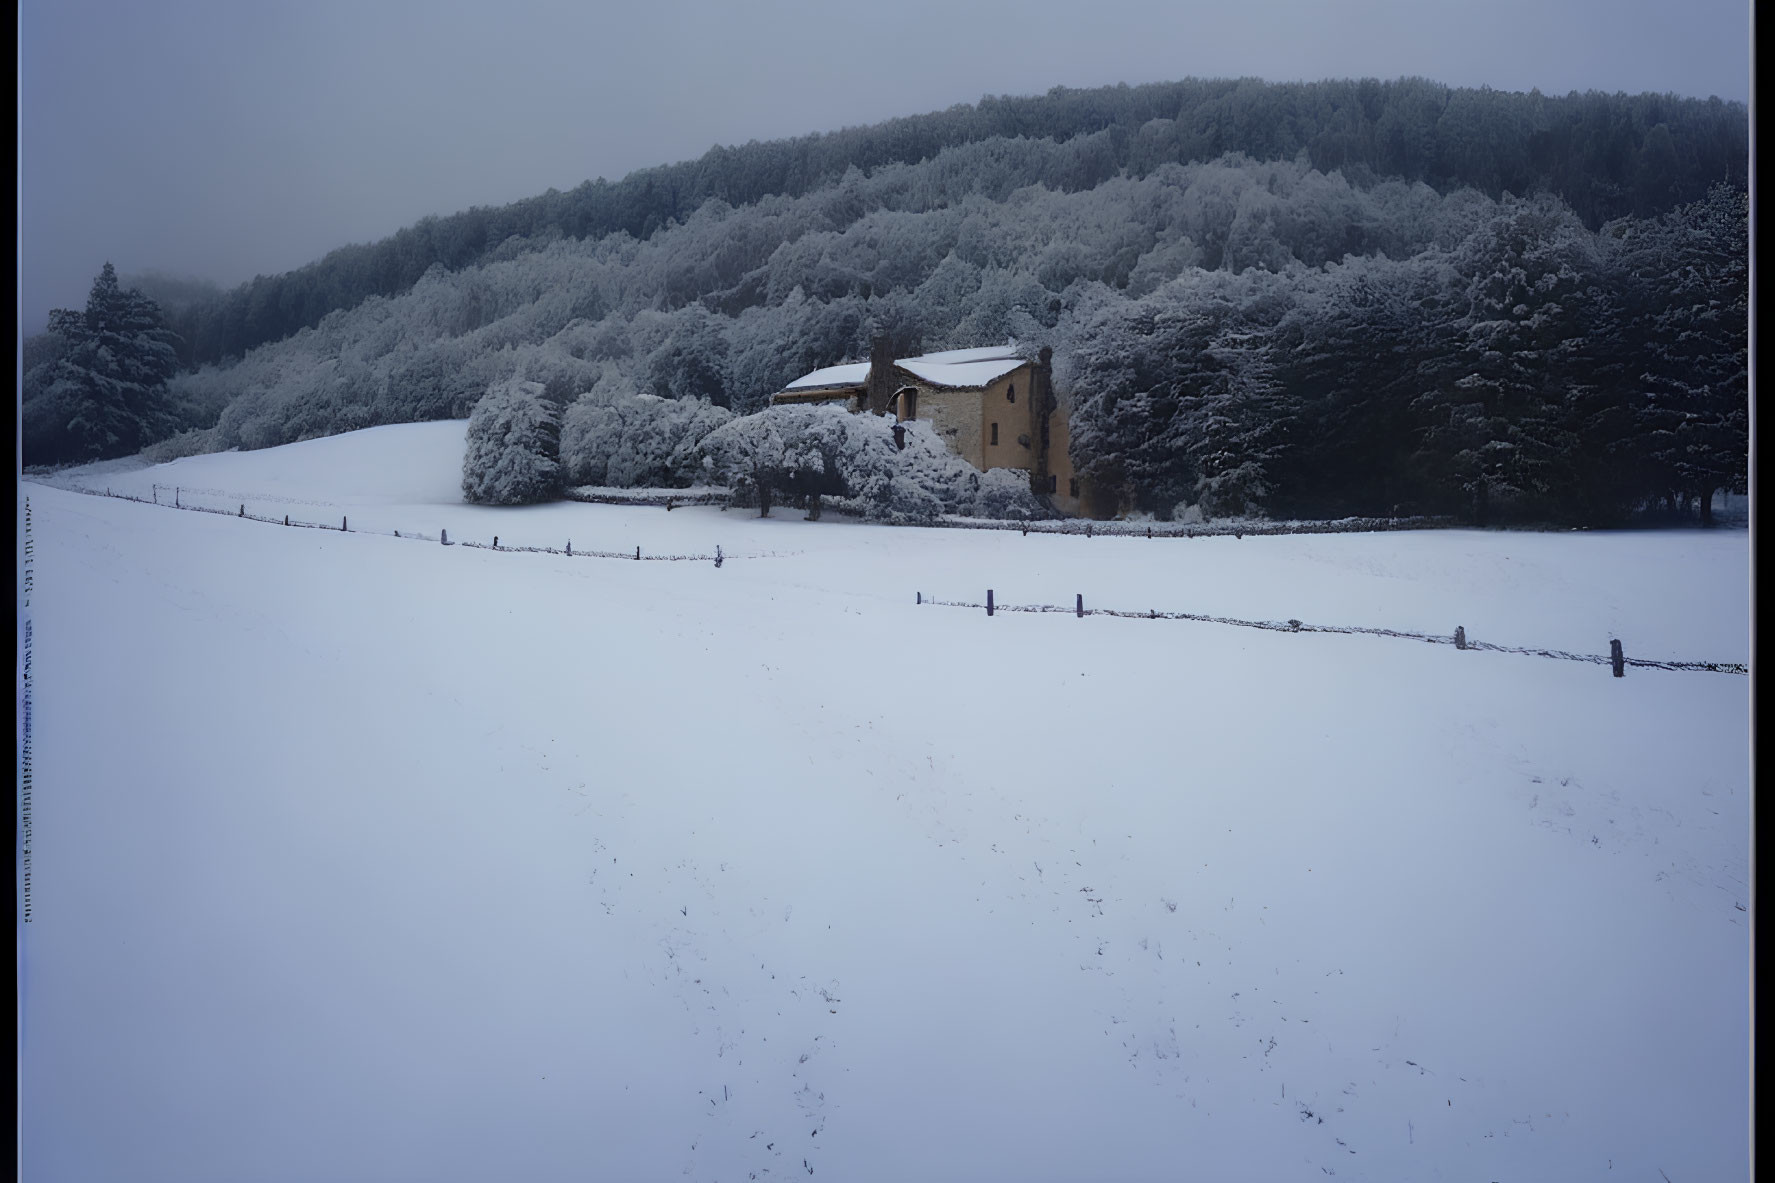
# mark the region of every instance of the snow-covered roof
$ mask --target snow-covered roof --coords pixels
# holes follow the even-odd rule
[[[787,389],[772,396],[773,403],[784,404],[813,404],[829,402],[848,401],[859,387],[851,386],[804,388],[798,389]]]
[[[1017,359],[1016,346],[1009,344],[1001,346],[952,350],[927,354],[904,360],[909,361],[948,364]],[[898,363],[904,365],[905,361]]]
[[[863,361],[822,368],[790,383],[786,389],[792,390],[834,387],[861,386],[867,381],[871,363]]]
[[[985,386],[1026,363],[1022,358],[1012,357],[1007,359],[966,361],[953,363],[935,362],[924,359],[908,359],[897,363],[899,367],[934,385],[949,387],[976,387]]]
[[[897,360],[895,364],[923,381],[939,386],[964,388],[985,386],[1025,363],[1012,345],[952,350]],[[793,381],[785,388],[785,392],[862,387],[867,383],[870,369],[870,362],[860,361],[822,368]]]

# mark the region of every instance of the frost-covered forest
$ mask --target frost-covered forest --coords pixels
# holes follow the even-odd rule
[[[185,429],[154,446],[156,457],[273,445],[382,424],[465,416],[494,386],[534,382],[547,403],[552,470],[541,484],[695,484],[709,433],[760,434],[743,419],[803,372],[866,355],[871,337],[887,335],[897,354],[1015,341],[1054,349],[1055,385],[1072,425],[1072,455],[1101,513],[1312,516],[1429,512],[1470,519],[1614,522],[1654,504],[1707,511],[1713,490],[1742,485],[1747,452],[1748,122],[1743,106],[1662,96],[1505,94],[1409,81],[1289,85],[1207,81],[1001,99],[862,129],[711,152],[700,160],[416,225],[376,245],[346,248],[298,271],[178,305],[169,318],[189,364],[165,389],[166,418]],[[26,462],[78,458],[54,453],[56,340],[35,340],[27,352]]]

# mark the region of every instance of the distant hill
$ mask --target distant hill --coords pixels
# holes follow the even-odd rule
[[[1003,343],[1052,348],[1054,387],[1068,414],[1070,457],[1097,514],[1329,517],[1435,513],[1475,520],[1618,522],[1653,505],[1706,516],[1715,489],[1744,487],[1747,448],[1748,126],[1744,106],[1663,96],[1509,94],[1408,80],[1275,86],[1247,81],[1051,92],[802,139],[713,151],[700,160],[421,224],[209,300],[160,284],[192,369],[171,379],[163,415],[119,434],[118,448],[156,439],[156,456],[259,448],[377,425],[461,417],[497,383],[531,381],[561,410],[564,479],[590,484],[606,445],[646,451],[617,467],[640,471],[696,443],[667,424],[715,421],[659,400],[695,400],[745,415],[807,371],[862,357],[884,336],[896,356]],[[51,342],[30,342],[22,402],[27,463],[74,460],[80,386]],[[633,425],[617,446],[601,424]]]
[[[1119,174],[1143,178],[1162,164],[1207,161],[1233,151],[1260,161],[1307,159],[1317,171],[1337,170],[1359,187],[1386,178],[1425,182],[1440,193],[1468,186],[1492,197],[1557,194],[1592,230],[1621,215],[1650,216],[1702,197],[1718,181],[1744,188],[1748,171],[1748,113],[1744,104],[1652,94],[1543,94],[1455,88],[1409,77],[1277,84],[1251,79],[1207,79],[1078,90],[1058,87],[1039,97],[984,97],[979,103],[830,133],[711,150],[699,159],[637,171],[617,182],[598,180],[513,203],[425,219],[374,244],[345,246],[293,272],[255,279],[211,300],[194,302],[173,316],[189,364],[218,361],[317,324],[327,313],[408,290],[435,264],[451,271],[487,260],[515,239],[647,237],[714,200],[739,208],[772,196],[800,196],[836,182],[848,171],[927,161],[947,149],[996,139],[1090,140],[1063,174],[1041,178],[1048,186],[1076,192]]]

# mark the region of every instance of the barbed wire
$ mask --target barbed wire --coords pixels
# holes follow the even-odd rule
[[[1554,649],[1512,646],[1462,637],[1372,627],[1311,624],[1299,620],[1263,621],[1189,612],[1082,607],[1082,599],[1072,607],[1046,604],[1016,605],[955,600],[951,601],[917,594],[918,604],[1012,613],[1061,614],[1083,617],[1095,615],[1129,619],[1180,620],[1282,632],[1373,635],[1474,650],[1508,653],[1610,666],[1613,656],[1581,654]],[[1623,665],[1640,668],[1749,675],[1748,664],[1735,662],[1669,661],[1623,657]]]
[[[712,562],[717,566],[736,559],[758,559],[792,557],[801,551],[761,551],[738,554],[725,554],[718,545],[713,553],[646,553],[638,545],[634,550],[615,551],[595,548],[555,547],[497,545],[497,537],[491,542],[465,538],[449,539],[446,528],[434,533],[393,529],[349,528],[349,515],[342,514],[340,524],[305,521],[288,516],[269,517],[247,512],[247,503],[239,502],[234,509],[209,505],[162,502],[153,493],[149,499],[115,490],[56,486],[64,491],[131,502],[172,510],[203,513],[286,527],[371,535],[509,553],[547,554],[576,558],[584,557],[633,561]],[[190,491],[181,486],[180,492]]]
[[[1298,620],[1262,621],[1190,612],[1083,607],[1081,596],[1073,607],[1045,604],[1018,605],[942,599],[917,594],[917,604],[996,612],[1109,616],[1124,619],[1179,620],[1273,631],[1377,636],[1455,646],[1462,649],[1506,653],[1595,664],[1613,664],[1615,657],[1543,648],[1511,646],[1469,638],[1373,627],[1312,624]],[[244,501],[235,509],[159,501],[157,495],[147,498],[108,489],[64,487],[68,491],[184,511],[205,513],[288,527],[368,534],[493,551],[635,561],[713,562],[717,567],[733,558],[788,558],[801,552],[760,552],[744,555],[726,555],[718,545],[713,554],[645,553],[638,545],[633,552],[571,547],[499,546],[496,537],[491,543],[468,539],[449,540],[445,529],[434,535],[419,531],[349,529],[348,515],[341,515],[341,525],[296,520],[286,514],[282,519],[247,513]],[[1748,676],[1746,662],[1668,661],[1622,656],[1623,666],[1672,671],[1716,672]],[[1008,522],[991,528],[1017,529],[1020,524]],[[1069,529],[1043,532],[1085,532]]]

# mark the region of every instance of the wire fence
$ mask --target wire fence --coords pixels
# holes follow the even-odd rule
[[[1019,521],[944,515],[932,524],[946,528],[1011,531],[1027,534],[1052,534],[1089,537],[1182,538],[1235,537],[1277,535],[1323,534],[1446,529],[1462,525],[1454,518],[1421,516],[1403,517],[1358,517],[1313,521],[1245,520],[1205,523],[1105,521],[1082,518]]]
[[[984,609],[988,617],[1000,612],[1114,617],[1127,619],[1178,620],[1293,633],[1324,633],[1379,636],[1442,645],[1453,645],[1456,649],[1506,653],[1611,666],[1614,676],[1622,677],[1626,667],[1678,671],[1694,671],[1748,675],[1748,664],[1735,662],[1668,661],[1626,657],[1621,640],[1611,640],[1611,653],[1607,656],[1574,653],[1553,649],[1506,645],[1469,638],[1462,626],[1449,635],[1370,627],[1310,624],[1294,618],[1283,621],[1262,621],[1188,612],[1085,607],[1082,594],[1077,595],[1073,606],[1042,604],[1015,605],[996,603],[994,590],[988,589],[984,602],[939,599],[916,592],[916,604],[976,610]]]
[[[1187,621],[1282,632],[1367,635],[1453,646],[1457,649],[1507,653],[1611,666],[1616,678],[1628,667],[1674,671],[1715,672],[1748,676],[1746,662],[1670,661],[1626,657],[1619,639],[1611,640],[1610,655],[1581,654],[1552,649],[1506,645],[1469,638],[1461,626],[1451,635],[1359,626],[1311,624],[1297,619],[1262,621],[1190,612],[1086,607],[1081,592],[1072,607],[1048,604],[997,604],[994,591],[988,588],[984,602],[940,599],[915,592],[917,604],[985,611],[989,617],[1001,612]],[[76,488],[71,491],[183,511],[204,513],[287,527],[368,534],[493,551],[635,561],[712,562],[717,568],[737,557],[753,559],[783,557],[798,552],[760,552],[744,556],[727,555],[718,544],[712,553],[646,553],[638,544],[632,552],[573,546],[569,539],[563,547],[500,545],[497,535],[490,542],[468,539],[451,540],[445,527],[434,534],[421,531],[350,529],[348,515],[341,514],[340,525],[249,513],[245,502],[236,503],[236,509],[183,502],[184,487],[172,487],[172,501],[160,500],[161,486],[154,485],[148,498],[109,489]],[[1077,523],[1024,523],[1004,522],[983,527],[1005,529],[1024,527],[1039,532],[1093,534],[1092,522],[1071,530]],[[1318,524],[1351,532],[1381,528],[1422,528],[1427,518],[1385,527],[1372,524],[1381,519],[1347,519],[1343,522]],[[1269,533],[1295,533],[1311,531],[1285,528],[1310,524],[1280,523]],[[1112,532],[1138,536],[1135,528]],[[225,494],[224,490],[200,490],[206,494]],[[1166,536],[1178,536],[1184,525]],[[1229,526],[1216,533],[1235,532]]]
[[[631,551],[576,547],[568,539],[562,548],[543,546],[501,545],[497,535],[489,541],[450,537],[446,527],[435,532],[349,527],[349,515],[341,514],[338,524],[297,519],[289,514],[277,516],[249,513],[246,502],[238,502],[235,509],[187,502],[183,498],[186,488],[154,485],[149,498],[110,489],[75,488],[70,491],[182,511],[197,512],[286,527],[363,534],[510,553],[541,554],[634,561],[711,562],[717,567],[736,558],[757,559],[785,557],[799,552],[760,551],[742,555],[725,554],[718,544],[712,553],[645,552],[639,544]],[[295,502],[293,498],[254,497],[254,501],[273,500]],[[171,500],[161,500],[162,489],[171,490]],[[220,490],[188,490],[192,492],[226,493]]]
[[[1095,537],[1198,538],[1351,533],[1443,529],[1462,525],[1455,518],[1420,515],[1400,517],[1349,517],[1340,519],[1278,521],[1243,519],[1209,523],[1104,521],[1087,518],[1001,519],[942,514],[921,524],[933,528],[1019,532],[1025,534]],[[563,499],[588,503],[673,508],[732,504],[733,492],[727,487],[701,486],[686,488],[630,488],[583,486],[565,489]],[[869,507],[859,499],[836,496],[823,497],[822,509],[836,514],[866,519]],[[785,502],[783,508],[801,508]]]

